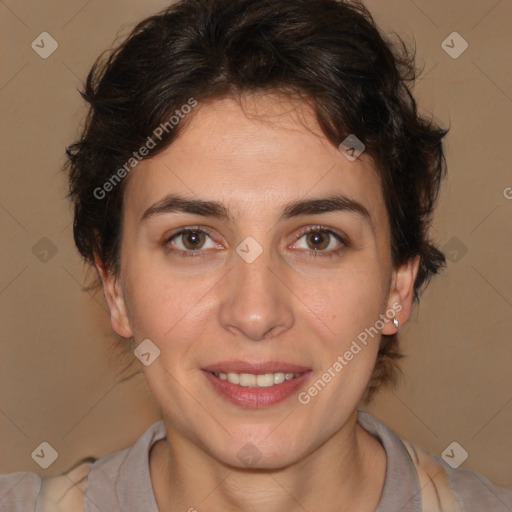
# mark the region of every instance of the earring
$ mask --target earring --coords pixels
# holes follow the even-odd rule
[[[393,322],[396,328],[398,329],[399,327],[399,322],[397,318],[393,318]]]

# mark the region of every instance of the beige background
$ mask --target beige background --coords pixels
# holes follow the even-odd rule
[[[81,291],[86,273],[73,244],[70,209],[65,198],[65,181],[58,171],[64,160],[64,149],[76,135],[85,110],[77,91],[97,54],[111,45],[116,34],[125,35],[134,22],[168,4],[162,0],[87,1],[49,0],[44,2],[5,0],[0,3],[1,32],[3,37],[0,93],[3,147],[0,210],[2,242],[0,290],[2,332],[0,426],[1,453],[0,473],[27,469],[49,477],[69,467],[76,460],[87,455],[102,456],[132,444],[160,415],[135,364],[122,372],[124,364],[111,348],[114,339],[102,295],[91,296]],[[451,260],[446,271],[431,284],[412,320],[403,328],[402,345],[408,357],[402,364],[405,376],[398,388],[381,394],[369,409],[400,435],[413,440],[437,455],[455,440],[470,454],[463,466],[477,469],[498,485],[512,487],[512,339],[512,235],[512,183],[512,65],[512,2],[508,0],[371,0],[366,3],[386,31],[393,30],[417,45],[418,63],[424,65],[424,74],[415,89],[421,108],[452,128],[448,141],[449,178],[444,187],[433,233]],[[31,459],[31,452],[43,441],[49,442],[60,455],[49,469],[43,470]],[[440,43],[455,30],[470,44],[468,50],[455,60],[444,51]],[[60,45],[50,57],[44,60],[30,47],[33,40],[46,30]]]

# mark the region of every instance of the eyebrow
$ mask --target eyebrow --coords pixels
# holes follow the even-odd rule
[[[206,217],[211,217],[232,222],[233,218],[226,206],[219,202],[189,198],[173,194],[169,194],[161,199],[144,211],[139,222],[144,222],[153,217],[169,213],[183,213],[194,214]],[[334,194],[324,198],[300,200],[285,205],[279,216],[279,220],[287,219],[304,215],[315,215],[328,212],[350,212],[358,214],[371,225],[371,217],[367,208],[357,201],[340,194]]]

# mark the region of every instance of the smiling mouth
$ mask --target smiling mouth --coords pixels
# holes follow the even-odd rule
[[[258,374],[227,372],[210,372],[209,373],[221,380],[227,381],[233,384],[241,387],[254,388],[267,388],[277,386],[287,381],[300,377],[304,372],[287,373],[283,372],[279,372]]]

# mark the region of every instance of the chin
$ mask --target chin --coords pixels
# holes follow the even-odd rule
[[[304,456],[304,439],[300,436],[300,444],[294,441],[295,435],[289,432],[276,433],[275,426],[269,429],[267,425],[264,429],[241,429],[229,440],[229,444],[225,446],[224,450],[219,451],[217,446],[211,450],[212,455],[221,462],[229,466],[241,469],[280,469],[292,465]],[[300,448],[300,454],[297,449],[298,444]]]

